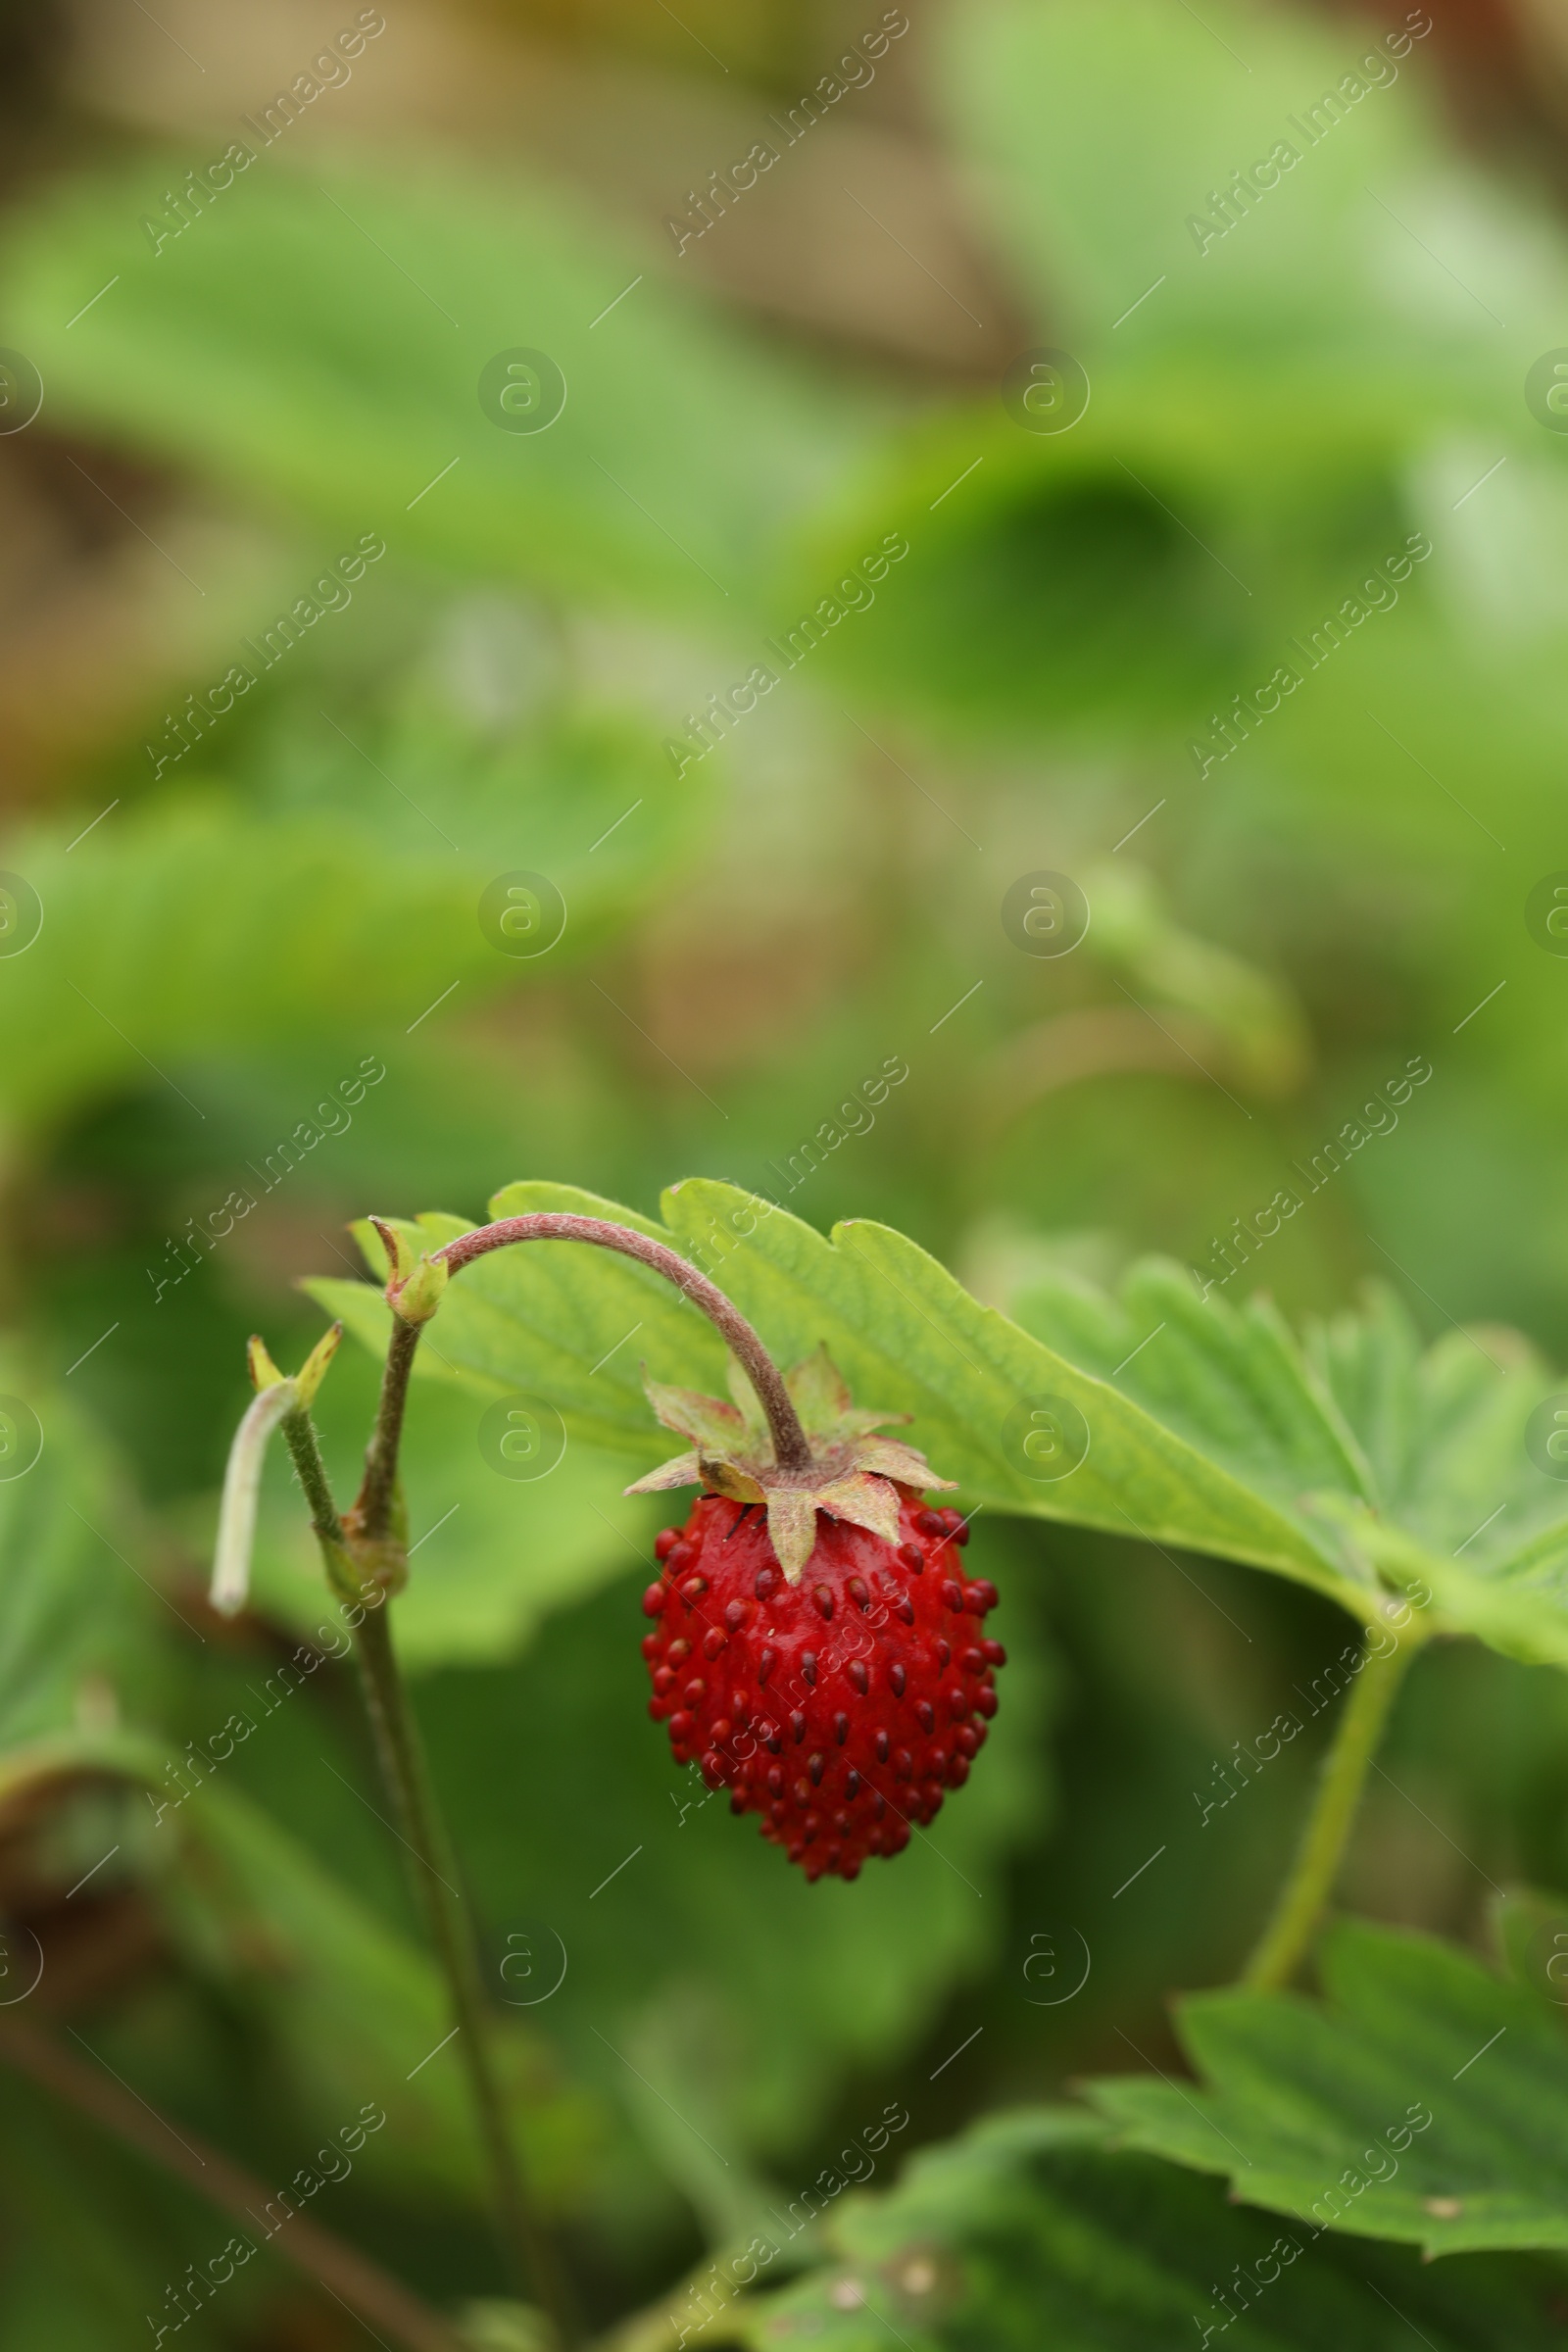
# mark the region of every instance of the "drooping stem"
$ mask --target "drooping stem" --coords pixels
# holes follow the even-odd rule
[[[378,1765],[414,1866],[409,1874],[449,1991],[459,2058],[466,2074],[494,2188],[500,2243],[515,2290],[550,2313],[563,2348],[576,2343],[580,2332],[570,2293],[551,2240],[533,2212],[507,2125],[505,2098],[495,2066],[473,1932],[457,1885],[458,1872],[393,1646],[384,1585],[355,1576],[351,1547],[364,1527],[362,1494],[360,1526],[352,1540],[339,1517],[309,1412],[301,1408],[287,1415],[282,1425],[334,1589],[359,1602],[356,1654]],[[413,1344],[399,1350],[401,1377],[395,1389],[393,1412],[379,1416],[368,1461],[385,1463],[384,1494],[390,1499],[396,1473],[397,1442]],[[417,1341],[417,1327],[400,1326]]]
[[[758,1333],[721,1291],[670,1249],[632,1229],[610,1221],[566,1213],[540,1212],[495,1222],[466,1233],[434,1253],[453,1273],[493,1250],[530,1241],[568,1240],[609,1248],[641,1262],[670,1281],[714,1324],[749,1376],[768,1423],[776,1462],[783,1467],[809,1468],[811,1449],[783,1380]]]
[[[1321,1769],[1317,1790],[1294,1862],[1264,1931],[1239,1981],[1250,1989],[1271,1990],[1287,1986],[1304,1956],[1339,1871],[1368,1773],[1394,1699],[1421,1641],[1412,1623],[1385,1651],[1369,1641]]]
[[[224,2211],[246,2231],[253,2228],[264,2242],[275,2235],[275,2251],[346,2305],[373,2329],[383,2329],[405,2352],[458,2352],[458,2337],[438,2314],[409,2289],[301,2211],[289,2211],[286,2200],[277,2200],[261,2180],[230,2161],[182,2120],[179,2132],[114,2080],[87,2065],[45,2033],[17,2023],[0,2027],[0,2057]],[[266,2235],[261,2218],[270,2200],[284,2202],[283,2222]]]

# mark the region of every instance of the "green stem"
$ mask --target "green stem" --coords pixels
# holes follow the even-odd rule
[[[280,1426],[311,1512],[313,1527],[321,1548],[329,1582],[342,1597],[358,1598],[359,1584],[346,1550],[345,1535],[324,1466],[315,1426],[307,1407],[298,1406],[285,1415]]]
[[[334,1589],[360,1606],[355,1651],[378,1764],[413,1862],[410,1878],[448,1987],[457,2039],[493,2182],[500,2242],[514,2290],[549,2313],[563,2348],[579,2342],[581,2330],[566,2279],[525,2188],[507,2122],[505,2096],[495,2065],[475,1939],[458,1888],[453,1846],[438,1807],[417,1729],[395,1655],[383,1586],[355,1574],[352,1548],[363,1529],[364,1490],[354,1538],[347,1535],[334,1502],[312,1418],[302,1407],[287,1415],[282,1425]],[[367,1490],[375,1474],[384,1536],[396,1475],[397,1443],[417,1327],[405,1348],[397,1346],[397,1334],[412,1329],[395,1321],[394,1344],[368,1463]]]
[[[1384,1652],[1368,1645],[1322,1766],[1317,1791],[1293,1864],[1268,1923],[1239,1981],[1250,1989],[1271,1990],[1287,1986],[1304,1957],[1339,1872],[1369,1769],[1396,1692],[1422,1640],[1412,1623]]]
[[[448,1982],[460,2059],[465,2067],[495,2187],[503,2243],[515,2290],[550,2313],[563,2347],[579,2341],[579,2325],[556,2252],[531,2206],[507,2123],[505,2096],[495,2067],[473,1934],[457,1886],[453,1850],[437,1806],[420,1740],[396,1659],[385,1609],[368,1612],[358,1634],[358,1653],[368,1709],[382,1774],[397,1808],[401,1832],[417,1866],[411,1874],[431,1939]]]
[[[394,1311],[373,1434],[368,1450],[364,1481],[355,1506],[362,1536],[372,1542],[384,1540],[389,1533],[396,1486],[398,1453],[410,1376],[422,1326],[406,1321]]]

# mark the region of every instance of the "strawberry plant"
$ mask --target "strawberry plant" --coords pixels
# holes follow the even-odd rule
[[[7,823],[0,864],[0,2352],[178,2343],[181,2352],[539,2352],[828,2348],[1531,2347],[1562,2342],[1568,1758],[1561,1082],[1564,325],[1562,36],[1545,0],[1355,23],[1326,0],[1008,0],[842,24],[778,0],[414,10],[311,61],[291,13],[45,5],[19,33],[0,231],[0,684]]]
[[[1261,1936],[1232,1990],[1194,1997],[1179,2012],[1191,2091],[1159,2069],[1090,2082],[1075,2107],[1018,2111],[920,2159],[904,2185],[832,2205],[860,2174],[820,2176],[805,2247],[774,2220],[723,2243],[663,2317],[653,2308],[614,2338],[625,2347],[825,2337],[849,2351],[894,2332],[927,2352],[981,2343],[1163,2341],[1179,2320],[1244,2343],[1390,2342],[1387,2312],[1445,2347],[1547,2343],[1558,2324],[1568,2051],[1540,1943],[1550,1914],[1511,1915],[1502,1975],[1442,1944],[1341,1925],[1318,1946],[1368,1770],[1404,1673],[1429,1643],[1467,1637],[1560,1666],[1568,1656],[1556,1581],[1568,1560],[1568,1519],[1539,1432],[1554,1407],[1550,1376],[1518,1340],[1461,1333],[1426,1351],[1389,1299],[1298,1338],[1264,1299],[1228,1307],[1156,1263],[1138,1270],[1114,1300],[1062,1281],[1035,1286],[1013,1321],[978,1304],[928,1256],[887,1227],[851,1223],[825,1239],[770,1201],[703,1181],[666,1193],[661,1226],[562,1186],[511,1186],[479,1227],[437,1215],[361,1229],[382,1284],[312,1283],[337,1320],[292,1378],[252,1342],[255,1397],[231,1452],[213,1584],[220,1611],[244,1605],[266,1440],[280,1429],[309,1507],[335,1612],[354,1639],[379,1762],[451,2002],[516,2296],[551,2342],[575,2343],[582,2329],[559,2248],[525,2182],[529,2119],[511,2112],[470,1917],[396,1654],[395,1606],[412,1571],[400,1447],[415,1378],[541,1401],[577,1443],[651,1453],[659,1421],[690,1442],[627,1492],[700,1491],[684,1525],[655,1537],[642,1649],[671,1750],[817,1882],[901,1854],[979,1759],[1006,1652],[981,1627],[1004,1596],[962,1560],[974,1515],[998,1510],[1103,1526],[1113,1513],[1146,1542],[1229,1557],[1319,1589],[1355,1620],[1318,1788]],[[383,1358],[360,1494],[341,1508],[326,1477],[312,1409],[347,1327]],[[1411,2269],[1410,2247],[1446,2258],[1441,2275]],[[639,1337],[647,1395],[620,1350]],[[1315,1963],[1320,1998],[1290,1988]],[[922,1445],[883,1434],[896,1416]],[[1201,2176],[1228,2180],[1228,2209]]]

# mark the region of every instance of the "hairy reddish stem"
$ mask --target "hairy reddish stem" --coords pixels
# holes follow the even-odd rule
[[[639,1261],[671,1282],[713,1323],[750,1378],[768,1424],[776,1462],[782,1467],[805,1469],[811,1467],[811,1448],[781,1376],[757,1332],[722,1292],[670,1249],[628,1227],[605,1220],[567,1213],[541,1212],[501,1220],[468,1232],[432,1254],[454,1274],[478,1257],[514,1244],[545,1240],[574,1241],[609,1248]]]

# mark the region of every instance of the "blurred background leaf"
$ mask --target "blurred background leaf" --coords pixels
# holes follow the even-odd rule
[[[1425,1346],[1481,1317],[1568,1358],[1568,1210],[1559,1182],[1565,967],[1529,898],[1568,864],[1561,821],[1563,452],[1523,384],[1561,338],[1568,91],[1559,28],[1539,0],[1450,10],[1205,252],[1186,224],[1391,30],[1336,5],[992,0],[868,42],[879,10],[535,0],[402,7],[339,74],[315,9],[71,0],[6,21],[0,340],[42,376],[37,417],[0,437],[0,862],[42,902],[38,938],[0,960],[0,1303],[46,1452],[0,1495],[0,1574],[10,1597],[0,1929],[48,1963],[35,1995],[148,2101],[281,2181],[358,2065],[389,2073],[433,1996],[342,1666],[326,1660],[212,1777],[189,1763],[325,1621],[287,1478],[270,1491],[255,1608],[230,1629],[204,1610],[205,1542],[251,1330],[294,1364],[320,1325],[294,1279],[362,1283],[349,1222],[443,1201],[466,1223],[509,1178],[658,1208],[674,1171],[773,1196],[811,1232],[891,1226],[1007,1314],[1157,1254],[1199,1268],[1418,1054],[1434,1079],[1246,1263],[1295,1326],[1391,1282]],[[790,2201],[890,2101],[922,2142],[1141,2054],[1174,2076],[1167,1990],[1224,1982],[1259,1927],[1331,1715],[1259,1773],[1235,1767],[1348,1637],[1325,1597],[1183,1549],[1034,1521],[978,1526],[1012,1654],[984,1772],[896,1870],[813,1894],[666,1763],[634,1654],[651,1519],[617,1494],[648,1435],[635,1376],[642,1312],[594,1279],[572,1353],[559,1312],[527,1377],[579,1382],[566,1456],[534,1487],[491,1473],[476,1421],[519,1369],[416,1392],[409,1473],[417,1553],[401,1630],[499,1988],[506,1956],[569,1953],[561,1989],[516,2013],[573,2264],[596,2321],[641,2304],[759,2208]],[[1484,1948],[1494,1886],[1568,1892],[1568,1697],[1561,1675],[1445,1643],[1410,1678],[1345,1878],[1350,1907]],[[209,2244],[207,2217],[26,2091],[8,2104],[0,2336],[73,2346],[134,2328]],[[1147,2232],[1151,2306],[1063,2305],[1062,2329],[1186,2328],[1188,2258],[1227,2275],[1250,2227],[1193,2176],[1066,2144],[1037,2156],[976,2307],[1000,2341],[1014,2323],[988,2283],[1015,2263],[1032,2330],[1082,2231]],[[437,2082],[379,2135],[381,2170],[337,2189],[344,2233],[443,2305],[501,2293],[453,2107]],[[1542,2300],[1526,2260],[1466,2255],[1436,2273],[1368,2247],[1386,2293],[1436,2342],[1534,2341]],[[1406,1468],[1434,1548],[1473,1485],[1502,1560],[1525,1491],[1512,1384],[1448,1478],[1440,1415]],[[1222,760],[1221,719],[1416,531],[1433,553]],[[329,2352],[356,2338],[326,2298],[272,2277],[200,2323],[217,2342]],[[157,252],[142,225],[306,74],[320,94]],[[517,345],[551,353],[568,397],[546,432],[503,433],[478,403],[481,368]],[[569,912],[555,948],[514,962],[480,926],[484,891],[517,869],[546,875]],[[1089,410],[1065,435],[1022,431],[1006,386],[1033,352],[1065,345],[1089,376]],[[1066,872],[1093,915],[1070,956],[1026,955],[1001,911],[1014,883]],[[346,1351],[322,1399],[334,1476],[353,1479],[372,1359]],[[210,723],[212,688],[318,584],[319,617]],[[1348,2341],[1394,2341],[1330,2247],[1311,2294]],[[874,2309],[833,2303],[834,2266],[803,2287],[803,2316],[862,2333]],[[387,545],[341,602],[327,570],[367,531]],[[773,648],[830,598],[842,612],[792,668]],[[902,1305],[898,1403],[935,1336]],[[752,711],[731,691],[760,662],[780,675]],[[171,1862],[207,1852],[200,1901]]]
[[[854,407],[758,361],[696,306],[656,286],[612,319],[605,313],[640,272],[638,246],[570,227],[546,192],[468,178],[454,158],[312,171],[308,177],[264,151],[220,203],[165,250],[143,224],[180,219],[158,191],[179,186],[182,156],[140,156],[117,177],[70,185],[11,258],[9,317],[56,387],[63,419],[139,451],[196,461],[220,481],[314,520],[330,536],[390,530],[396,550],[460,573],[521,579],[597,601],[608,588],[712,616],[754,574],[759,538],[777,533],[796,501],[815,495],[855,445]],[[480,406],[480,373],[497,353],[540,348],[566,379],[559,420],[527,433],[505,429]],[[108,273],[120,282],[68,345],[67,324]],[[603,324],[604,355],[586,339]]]
[[[829,2224],[830,2260],[804,2281],[746,2307],[745,2341],[767,2347],[807,2330],[839,2352],[862,2352],[896,2328],[921,2352],[977,2341],[1024,2346],[1044,2321],[1055,2341],[1078,2352],[1115,2332],[1131,2343],[1166,2341],[1188,2320],[1218,2332],[1238,2327],[1238,2345],[1321,2343],[1326,2328],[1348,2344],[1382,2352],[1413,2326],[1446,2348],[1550,2341],[1553,2275],[1545,2264],[1450,2262],[1436,2276],[1401,2249],[1359,2244],[1350,2260],[1332,2241],[1312,2245],[1311,2226],[1278,2229],[1229,2207],[1211,2186],[1148,2159],[1111,2153],[1095,2126],[1074,2112],[1020,2111],[992,2119],[958,2143],[926,2152],[892,2192],[851,2193]],[[1289,2278],[1279,2297],[1266,2288]]]

